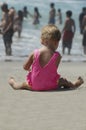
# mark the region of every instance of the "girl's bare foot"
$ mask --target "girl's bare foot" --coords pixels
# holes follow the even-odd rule
[[[13,89],[17,90],[22,89],[31,90],[31,86],[29,86],[27,82],[24,82],[20,84],[21,83],[17,83],[13,77],[10,77],[9,81],[8,82]]]
[[[75,88],[76,88],[82,85],[84,82],[82,78],[83,77],[78,77],[78,79],[76,83],[75,84]]]
[[[16,80],[12,77],[11,76],[8,82],[13,89],[16,89],[15,83],[16,85],[15,81]]]

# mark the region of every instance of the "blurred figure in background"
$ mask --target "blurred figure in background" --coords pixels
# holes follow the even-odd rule
[[[18,32],[18,36],[20,39],[22,30],[23,18],[23,12],[20,10],[18,10],[17,14],[14,19],[14,27],[13,25],[14,32]]]
[[[60,24],[62,24],[62,14],[61,9],[58,9],[57,12],[57,22]]]
[[[79,16],[79,22],[80,30],[80,34],[84,33],[83,32],[82,23],[84,17],[86,13],[86,7],[84,7],[83,6],[82,11]]]
[[[83,18],[82,25],[83,32],[82,33],[83,37],[82,41],[83,49],[84,54],[86,55],[86,14]]]
[[[26,19],[28,17],[29,11],[27,10],[27,6],[24,6],[23,11],[23,15]]]
[[[4,3],[1,5],[1,9],[3,13],[0,27],[2,27],[2,31],[1,34],[3,35],[3,39],[5,47],[5,51],[6,55],[7,55],[11,56],[12,54],[12,47],[11,49],[12,41],[13,33],[14,33],[13,29],[13,25],[14,13],[15,13],[13,8],[9,9],[8,8],[8,4]]]
[[[41,17],[41,16],[39,12],[39,9],[36,7],[34,7],[34,11],[33,20],[33,24],[36,25],[40,23],[39,17],[40,19]]]
[[[55,4],[53,3],[51,3],[50,6],[51,9],[49,13],[49,19],[48,24],[55,24],[55,20],[56,14]]]
[[[72,17],[72,11],[68,10],[66,13],[66,18],[64,26],[62,31],[63,35],[62,40],[62,53],[65,54],[65,49],[67,46],[68,50],[68,55],[70,55],[71,51],[73,38],[75,33],[76,27],[75,28],[75,23],[74,19],[70,18]]]

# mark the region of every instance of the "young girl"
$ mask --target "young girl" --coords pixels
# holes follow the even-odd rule
[[[27,81],[20,84],[18,84],[12,76],[9,80],[9,84],[15,89],[26,89],[36,91],[42,91],[53,90],[57,90],[62,87],[72,89],[79,87],[83,82],[83,79],[80,77],[77,79],[75,83],[73,83],[63,78],[61,78],[57,71],[58,69],[59,64],[61,59],[61,55],[55,50],[58,48],[60,37],[61,39],[61,34],[58,28],[54,25],[48,25],[44,27],[43,27],[41,35],[41,43],[43,46],[43,47],[34,51],[29,57],[23,67],[24,67],[25,70],[29,71],[28,75],[27,76]]]

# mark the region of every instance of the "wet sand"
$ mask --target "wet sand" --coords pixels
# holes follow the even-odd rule
[[[26,76],[27,72],[23,70],[22,65],[23,65],[23,61],[17,62],[19,61],[14,61],[8,62],[4,61],[0,61],[0,130],[86,130],[86,80],[86,62],[62,62],[60,67],[59,68],[59,73],[72,81],[76,80],[78,76],[82,76],[85,82],[84,83],[81,87],[76,90],[66,91],[43,92],[34,92],[23,90],[14,90],[9,86],[8,81],[8,80],[10,76],[14,76],[15,77],[17,81],[24,81]]]

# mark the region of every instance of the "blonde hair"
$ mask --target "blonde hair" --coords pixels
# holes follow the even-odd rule
[[[50,24],[51,25],[47,25],[42,28],[41,35],[41,39],[44,40],[55,40],[59,41],[61,37],[61,34],[57,26]]]

